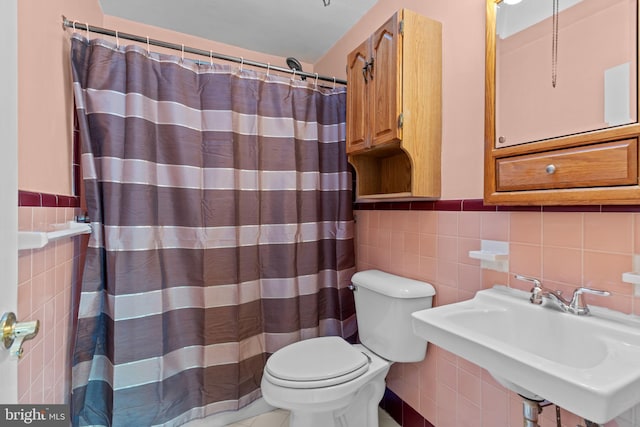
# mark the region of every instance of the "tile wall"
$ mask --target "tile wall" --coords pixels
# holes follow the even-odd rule
[[[471,298],[476,291],[498,283],[528,290],[528,285],[512,279],[513,272],[541,278],[546,285],[570,292],[575,286],[582,285],[609,290],[613,295],[605,299],[587,295],[588,303],[640,315],[640,298],[634,296],[632,286],[621,281],[621,273],[633,270],[633,254],[640,254],[640,212],[611,212],[601,208],[585,208],[576,212],[547,209],[516,211],[485,210],[480,201],[445,201],[432,205],[396,204],[388,211],[389,205],[361,207],[355,211],[358,269],[378,268],[389,272],[427,281],[435,286],[437,293],[434,303],[440,305]],[[19,403],[68,403],[70,388],[69,355],[74,281],[78,278],[80,238],[68,238],[41,249],[19,251],[19,274],[18,319],[41,320],[41,329],[36,339],[24,343],[25,353],[19,364]],[[388,380],[389,389],[407,405],[400,412],[411,415],[405,426],[429,425],[419,420],[418,414],[437,427],[509,427],[522,425],[521,399],[496,383],[486,371],[434,345],[430,345],[426,360],[420,363],[393,365]],[[77,198],[20,192],[19,227],[21,231],[50,229],[51,225],[71,221],[78,212]],[[481,239],[508,241],[510,246],[509,274],[480,269],[479,262],[468,257],[468,250],[479,249]],[[543,411],[543,427],[555,426],[555,413],[551,407]],[[563,411],[563,426],[572,427],[582,423],[578,417]]]
[[[18,266],[18,309],[17,316],[19,320],[40,320],[40,330],[35,338],[24,343],[24,354],[18,364],[18,399],[21,404],[37,404],[68,403],[70,394],[70,343],[72,319],[72,294],[73,284],[78,276],[80,236],[52,242],[41,249],[19,251]],[[69,197],[20,192],[19,223],[19,231],[51,231],[53,224],[60,224],[73,220],[77,213],[75,208],[65,206],[74,204],[75,198]]]
[[[607,307],[627,313],[640,314],[640,298],[635,297],[632,285],[621,282],[621,273],[633,270],[633,254],[640,254],[640,212],[608,212],[605,207],[590,207],[574,212],[556,208],[537,208],[521,211],[486,210],[481,201],[451,201],[424,206],[409,204],[370,206],[356,206],[356,253],[358,270],[376,268],[432,283],[436,289],[435,306],[472,298],[476,291],[490,287],[497,283],[526,290],[531,287],[512,278],[517,273],[541,278],[546,286],[569,292],[579,285],[609,290],[613,295],[607,298],[588,296],[587,303]],[[431,344],[425,362],[410,364],[394,364],[388,377],[388,387],[427,420],[437,427],[513,427],[522,425],[521,398],[497,384],[485,370]],[[481,269],[478,261],[468,257],[468,251],[480,249],[481,239],[508,241],[510,247],[509,274]],[[562,425],[568,427],[585,424],[577,416],[562,411]],[[543,427],[556,426],[554,408],[543,410]],[[417,209],[413,210],[385,210],[381,209]],[[607,427],[619,425],[612,421]]]

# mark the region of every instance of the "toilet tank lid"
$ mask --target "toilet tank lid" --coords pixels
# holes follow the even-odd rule
[[[352,277],[352,283],[357,286],[361,286],[375,292],[395,298],[415,298],[430,297],[435,295],[435,288],[429,283],[403,277],[377,270],[365,270],[355,273]]]

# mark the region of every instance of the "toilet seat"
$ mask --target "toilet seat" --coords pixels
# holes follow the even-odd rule
[[[355,348],[340,337],[320,337],[301,341],[287,346],[274,353],[266,363],[265,372],[269,381],[274,384],[285,387],[302,389],[327,387],[347,382],[360,376],[368,370],[370,360],[368,356]]]

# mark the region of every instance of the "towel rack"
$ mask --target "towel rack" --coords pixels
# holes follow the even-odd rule
[[[67,237],[71,237],[83,234],[90,234],[92,230],[90,225],[85,223],[79,223],[74,221],[70,221],[65,224],[58,224],[53,227],[64,227],[53,231],[45,232],[19,231],[18,234],[18,250],[35,249],[42,248],[52,241]]]

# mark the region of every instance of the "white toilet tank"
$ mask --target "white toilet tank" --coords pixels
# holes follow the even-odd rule
[[[362,344],[378,355],[388,360],[396,362],[416,362],[424,359],[426,351],[427,342],[413,334],[410,313],[432,307],[432,299],[435,294],[435,290],[431,284],[387,273],[377,270],[366,270],[355,273],[352,278],[352,282],[355,287],[354,294],[359,337]]]

